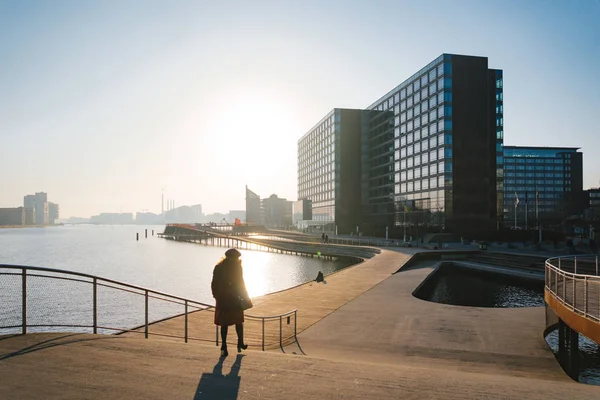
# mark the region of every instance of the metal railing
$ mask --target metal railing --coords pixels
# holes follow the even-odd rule
[[[189,315],[194,312],[203,310],[212,311],[214,306],[190,299],[88,274],[48,268],[0,264],[0,333],[58,332],[66,330],[89,333],[143,333],[145,338],[156,336],[182,339],[187,343],[189,339],[219,343],[218,326],[216,339],[193,337],[189,335]],[[283,347],[285,339],[283,335],[283,324],[284,318],[289,326],[292,315],[294,319],[293,331],[287,337],[295,341],[297,332],[297,310],[273,316],[246,315],[247,320],[262,323],[261,348],[265,350],[265,323],[279,320],[279,346]],[[179,317],[184,318],[181,334],[150,332],[150,327],[157,323]]]
[[[565,306],[580,315],[597,323],[600,323],[600,287],[599,264],[598,256],[584,255],[580,256],[558,257],[546,260],[545,265],[545,286],[552,296],[553,296]]]

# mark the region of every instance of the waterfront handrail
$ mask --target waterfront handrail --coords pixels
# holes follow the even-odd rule
[[[596,323],[600,323],[600,278],[598,266],[599,260],[598,255],[578,255],[549,258],[545,263],[545,287],[547,292],[554,297],[568,309]]]
[[[43,328],[54,331],[66,328],[91,329],[94,334],[104,331],[112,331],[118,333],[143,333],[147,339],[150,335],[184,339],[186,343],[190,340],[213,341],[212,339],[194,338],[189,336],[188,317],[191,312],[214,309],[214,306],[184,297],[175,295],[89,274],[50,268],[18,265],[0,264],[0,334],[4,331],[11,330],[26,334],[29,328]],[[68,282],[75,282],[91,285],[91,292],[80,293],[82,298],[77,298],[67,305],[72,308],[64,310],[64,305],[58,320],[64,315],[77,315],[77,306],[86,305],[91,306],[85,313],[88,321],[91,316],[91,324],[82,322],[83,317],[73,323],[56,323],[46,320],[41,323],[31,323],[28,319],[29,309],[49,308],[53,305],[40,300],[46,293],[36,293],[40,296],[31,296],[31,289],[48,289],[47,285],[31,285],[32,278],[43,278]],[[119,293],[132,294],[144,297],[144,324],[133,324],[133,328],[119,327],[100,323],[98,319],[100,309],[99,288],[107,288],[119,291]],[[297,309],[282,314],[266,316],[246,315],[247,319],[261,321],[262,325],[262,339],[261,348],[265,350],[265,322],[279,319],[279,346],[283,347],[282,327],[284,318],[294,316],[293,340],[296,340],[297,329]],[[153,324],[177,317],[184,317],[183,336],[155,332],[151,333],[149,327]],[[183,306],[183,312],[174,313],[159,309],[164,315],[156,321],[150,321],[150,300],[166,302],[171,305]],[[75,287],[68,288],[69,293],[58,293],[57,287],[49,289],[54,294],[65,295],[59,299],[55,299],[55,303],[69,301],[68,296],[76,292]],[[114,311],[109,317],[122,316],[124,311],[112,304]],[[138,317],[133,309],[131,302],[126,302],[127,311],[131,311],[133,318]],[[5,321],[20,320],[18,324],[5,323]],[[215,343],[219,345],[218,327]],[[20,312],[16,310],[20,307]]]

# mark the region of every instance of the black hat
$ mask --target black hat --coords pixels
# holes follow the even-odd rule
[[[236,259],[241,257],[241,253],[236,249],[234,248],[228,249],[225,253],[226,258],[231,258]]]

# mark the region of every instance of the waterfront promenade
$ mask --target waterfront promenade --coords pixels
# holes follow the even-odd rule
[[[4,398],[62,398],[231,399],[270,399],[293,398],[316,399],[369,398],[373,399],[424,398],[466,399],[470,398],[503,399],[533,398],[554,399],[600,399],[600,388],[577,383],[566,377],[543,340],[544,308],[501,309],[462,307],[431,303],[413,298],[412,291],[432,270],[432,265],[398,271],[410,256],[411,248],[394,251],[386,250],[372,259],[326,278],[327,284],[312,283],[257,299],[254,314],[275,313],[298,307],[299,341],[306,355],[283,354],[279,351],[248,351],[239,356],[233,352],[220,363],[216,346],[161,339],[145,340],[140,337],[51,334],[39,334],[0,338],[0,391]]]

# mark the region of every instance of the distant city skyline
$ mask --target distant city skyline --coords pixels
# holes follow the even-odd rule
[[[24,193],[48,192],[60,206],[61,218],[86,217],[103,212],[160,212],[162,193],[178,205],[202,204],[205,214],[244,209],[246,184],[263,197],[273,194],[294,201],[297,197],[297,142],[319,119],[334,107],[363,108],[403,81],[425,63],[444,52],[488,57],[490,67],[504,70],[505,142],[517,146],[579,146],[583,151],[584,188],[600,186],[600,138],[594,118],[600,106],[600,26],[600,2],[532,1],[485,2],[472,0],[457,2],[423,1],[375,1],[367,3],[341,1],[292,3],[271,1],[215,3],[206,1],[146,2],[6,1],[0,4],[0,139],[4,147],[0,163],[0,207],[20,206]]]

